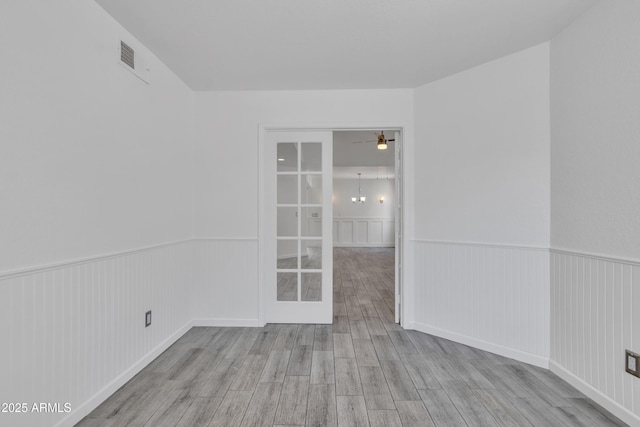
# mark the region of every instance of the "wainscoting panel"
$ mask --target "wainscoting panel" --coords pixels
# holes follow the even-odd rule
[[[334,218],[333,225],[334,246],[343,247],[392,247],[395,243],[395,220],[392,218],[352,218],[343,217],[339,218]]]
[[[640,353],[640,263],[556,250],[552,250],[551,255],[551,369],[558,374],[631,425],[640,425],[640,380],[625,372],[625,348]]]
[[[415,323],[408,326],[419,330],[543,367],[548,367],[549,353],[549,312],[550,308],[549,281],[549,252],[545,249],[475,244],[426,241],[414,241],[415,258]]]
[[[258,239],[253,239],[195,239],[196,285],[196,295],[198,295],[193,312],[194,324],[201,326],[259,326],[258,269]]]
[[[0,414],[0,424],[15,426],[73,425],[105,399],[188,330],[191,321],[192,241],[187,241],[86,260],[80,260],[53,266],[0,275],[0,323],[3,335],[0,356],[0,402],[27,402],[30,413],[33,403],[57,403],[60,412],[16,414]],[[145,328],[145,313],[152,309],[152,325]],[[72,412],[64,413],[64,403],[69,403]]]

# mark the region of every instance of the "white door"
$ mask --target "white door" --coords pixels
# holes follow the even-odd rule
[[[309,131],[267,132],[265,151],[266,158],[265,207],[265,271],[266,323],[332,323],[332,131],[313,132]]]

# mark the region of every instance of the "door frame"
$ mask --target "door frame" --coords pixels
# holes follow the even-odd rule
[[[410,129],[409,125],[403,122],[383,123],[355,123],[351,124],[339,123],[268,123],[258,122],[258,129],[258,279],[258,324],[263,327],[266,323],[266,303],[267,293],[265,287],[265,218],[266,202],[265,198],[266,162],[270,160],[265,157],[265,146],[267,139],[267,132],[284,131],[374,131],[382,128],[400,132],[401,136],[400,149],[403,158],[407,158],[407,134]],[[403,166],[400,171],[401,177],[401,199],[403,203],[402,216],[399,220],[402,226],[399,231],[396,226],[395,234],[401,233],[402,251],[401,266],[396,265],[396,270],[399,266],[403,272],[408,272],[408,250],[407,227],[410,223],[407,214],[407,194],[409,193],[407,175],[408,177],[407,165],[403,160]],[[402,283],[395,283],[395,307],[401,306],[399,322],[401,326],[409,328],[413,326],[408,320],[412,314],[407,308],[405,301],[411,301],[407,284],[407,274],[405,273],[400,276]],[[400,288],[402,292],[398,295]]]

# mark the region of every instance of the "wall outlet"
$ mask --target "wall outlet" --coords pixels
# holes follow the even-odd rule
[[[152,314],[151,310],[145,313],[145,327],[147,327],[151,325],[152,318]]]
[[[631,350],[626,350],[626,362],[625,364],[626,368],[626,372],[627,372],[637,377],[640,377],[640,355],[630,351]]]

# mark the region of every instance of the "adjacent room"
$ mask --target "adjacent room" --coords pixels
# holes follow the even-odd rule
[[[176,1],[162,0],[7,0],[0,2],[0,37],[4,42],[0,86],[0,324],[5,332],[0,360],[0,426],[148,426],[409,425],[640,426],[640,54],[640,2],[633,0],[463,0],[455,1],[259,0]]]

